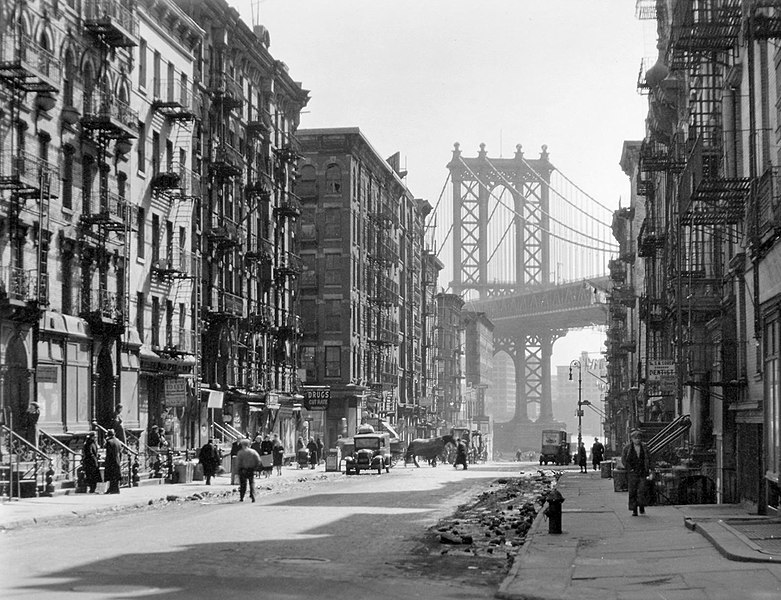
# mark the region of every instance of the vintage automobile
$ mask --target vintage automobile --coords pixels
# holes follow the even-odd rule
[[[353,446],[352,453],[344,457],[345,474],[358,474],[362,471],[376,469],[379,475],[384,468],[388,474],[392,465],[390,435],[386,433],[377,433],[362,426],[358,433],[353,438]]]

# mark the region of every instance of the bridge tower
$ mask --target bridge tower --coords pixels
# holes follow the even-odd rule
[[[543,146],[539,159],[526,159],[519,144],[512,158],[489,159],[483,143],[476,158],[465,158],[456,142],[449,165],[453,194],[453,272],[452,291],[467,299],[479,300],[521,292],[530,288],[550,284],[549,186],[551,173],[554,168],[548,159],[547,147]],[[494,449],[503,452],[512,452],[520,445],[535,447],[539,442],[541,429],[560,426],[553,421],[550,364],[553,342],[565,332],[543,326],[505,335],[495,332],[494,351],[507,353],[514,362],[516,387],[515,414],[511,422],[495,424]],[[507,230],[514,240],[514,264],[507,281],[496,280],[496,268],[489,269],[492,249],[488,247],[488,227],[501,187],[512,200],[512,222]],[[539,408],[535,422],[529,418],[529,407],[536,404]]]

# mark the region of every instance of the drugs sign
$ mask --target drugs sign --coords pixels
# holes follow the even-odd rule
[[[304,398],[303,402],[305,409],[312,411],[323,411],[327,410],[329,404],[331,391],[329,386],[304,386],[302,390]]]

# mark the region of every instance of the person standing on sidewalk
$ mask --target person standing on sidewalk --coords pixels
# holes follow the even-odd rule
[[[82,466],[84,474],[84,479],[89,493],[94,493],[98,483],[102,481],[99,463],[99,453],[95,433],[91,431],[87,433],[86,439],[82,451]]]
[[[319,450],[314,438],[310,437],[307,445],[307,449],[309,453],[309,463],[310,469],[314,469],[319,462]]]
[[[242,439],[240,442],[240,449],[236,456],[236,461],[239,480],[239,486],[240,502],[243,502],[247,487],[249,487],[249,495],[252,502],[255,502],[254,483],[254,477],[255,471],[259,469],[261,464],[260,455],[250,447],[250,443],[249,439]]]
[[[214,443],[214,441],[211,437],[206,444],[199,450],[199,461],[203,467],[203,472],[205,479],[205,485],[211,485],[211,478],[215,476],[221,461],[220,451]]]
[[[585,447],[583,443],[581,443],[578,449],[577,457],[577,461],[580,468],[580,473],[587,473],[587,457]]]
[[[598,470],[604,458],[604,447],[602,443],[600,443],[598,438],[595,438],[594,443],[591,449],[593,470]]]
[[[634,516],[645,513],[646,495],[645,485],[650,473],[650,457],[646,446],[642,441],[642,433],[638,430],[633,430],[630,435],[630,443],[625,446],[622,452],[622,461],[627,473],[628,489],[628,507]]]
[[[122,444],[115,438],[115,433],[113,429],[108,429],[106,433],[106,441],[104,445],[105,451],[104,467],[105,477],[109,484],[106,494],[120,494]]]
[[[282,469],[284,458],[284,447],[282,443],[278,438],[277,434],[274,434],[272,442],[273,446],[273,466],[277,476],[282,476]]]

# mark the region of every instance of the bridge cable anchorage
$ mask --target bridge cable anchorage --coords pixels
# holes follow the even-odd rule
[[[576,210],[600,225],[610,228],[611,225],[595,217],[580,207],[576,205],[560,193],[547,182],[529,166],[530,170],[540,179],[540,182],[547,186],[552,191],[569,205]],[[542,213],[558,224],[564,227],[596,241],[605,242],[599,238],[595,238],[587,235],[569,226],[555,218],[546,211],[541,210]],[[486,162],[493,170],[496,174],[500,176],[504,183],[509,186],[511,190],[521,195],[523,195],[501,172],[497,170],[490,160],[486,158]]]
[[[605,253],[619,251],[619,246],[583,233],[558,220],[544,211],[540,211],[552,220],[564,228],[581,236],[592,240],[603,245],[603,247],[590,246],[584,243],[574,241],[568,238],[562,236],[544,227],[539,228],[552,237],[572,245],[587,249]],[[508,205],[502,200],[491,190],[489,193],[494,199],[515,216],[524,220],[524,216]],[[462,164],[472,177],[487,189],[490,189],[468,166],[461,158]],[[513,188],[514,191],[519,192]]]

